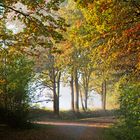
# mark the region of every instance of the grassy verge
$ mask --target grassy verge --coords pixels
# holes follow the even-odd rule
[[[81,112],[77,114],[71,111],[60,111],[60,115],[59,117],[55,115],[52,111],[48,110],[36,109],[32,109],[30,112],[30,119],[33,120],[38,120],[46,118],[56,120],[54,119],[61,120],[75,120],[87,118],[100,117],[111,116],[115,116],[117,111],[118,110],[109,110],[105,111],[101,110],[93,111],[87,111],[85,112],[81,111]]]

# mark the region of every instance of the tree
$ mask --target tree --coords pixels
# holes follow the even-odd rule
[[[96,49],[97,57],[96,61],[100,66],[98,71],[107,70],[109,74],[107,78],[112,85],[118,83],[118,87],[120,87],[116,89],[119,94],[120,98],[119,102],[121,106],[120,110],[123,117],[124,121],[118,129],[121,129],[123,135],[117,133],[117,139],[139,139],[139,128],[133,119],[138,116],[134,114],[134,112],[139,115],[137,111],[133,110],[133,106],[137,110],[138,108],[138,101],[135,97],[138,95],[138,91],[139,87],[137,83],[139,82],[139,54],[140,50],[139,43],[139,31],[140,2],[132,0],[125,1],[125,0],[118,1],[118,0],[112,1],[114,0],[107,1],[103,0],[103,1],[97,0],[99,1],[84,1],[78,0],[77,2],[82,10],[85,18],[87,22],[90,26],[94,27],[96,35],[91,33],[92,40],[95,45],[93,46],[98,48],[93,50],[93,54],[95,54],[94,52]],[[130,134],[129,138],[123,133]],[[105,74],[104,72],[103,76],[106,77]],[[105,91],[106,87],[102,89]],[[129,132],[130,129],[134,131]],[[104,82],[103,87],[106,85]],[[130,114],[133,113],[132,117]],[[104,79],[106,82],[106,78],[104,78]],[[115,74],[115,78],[113,77]],[[121,88],[121,92],[119,92],[120,90]],[[130,120],[131,124],[129,122]],[[132,106],[132,111],[131,109]]]
[[[58,49],[54,47],[52,48],[44,49],[41,51],[41,55],[36,59],[36,68],[39,73],[39,79],[40,79],[42,84],[50,91],[51,91],[53,95],[52,99],[53,103],[53,110],[56,115],[59,115],[59,106],[60,90],[60,84],[62,69],[61,58],[61,54]]]
[[[43,47],[50,47],[51,43],[56,41],[57,42],[61,40],[63,38],[61,34],[60,33],[60,29],[61,31],[65,30],[65,26],[64,19],[55,14],[55,11],[58,11],[60,3],[64,1],[62,0],[58,0],[46,2],[47,1],[34,1],[36,2],[20,0],[17,4],[17,1],[12,1],[4,0],[0,3],[1,11],[1,15],[2,19],[9,22],[9,17],[11,17],[10,22],[11,20],[11,23],[15,21],[15,20],[24,25],[24,29],[19,29],[19,31],[14,35],[12,35],[12,44],[18,46],[19,50],[25,53],[27,50],[32,49],[32,51],[37,53],[35,48],[39,45]],[[41,42],[40,39],[43,35],[46,39],[45,42]],[[12,17],[9,15],[13,15]]]
[[[68,18],[70,13],[67,11],[71,11],[75,16],[77,14],[76,9],[74,12],[74,7],[68,7],[70,6],[69,3],[73,3],[74,2],[70,1],[66,4],[67,10],[64,6],[60,11],[61,15],[66,19],[66,21],[71,27],[68,28],[66,33],[63,34],[66,40],[60,44],[66,48],[64,49],[63,50],[63,57],[64,65],[68,75],[69,75],[70,79],[71,95],[71,102],[72,110],[78,112],[79,112],[79,81],[78,83],[79,78],[78,61],[78,55],[79,53],[77,49],[76,51],[76,46],[71,39],[72,39],[72,33],[69,33],[74,29],[73,26],[74,20],[73,18],[72,20]],[[70,9],[73,8],[73,10]],[[73,15],[72,19],[73,17],[74,17]]]
[[[1,46],[0,47],[0,51],[4,52],[4,50],[6,50],[5,52],[9,51],[10,49],[14,50],[11,54],[5,57],[2,56],[1,61],[5,58],[5,62],[9,61],[9,62],[13,63],[13,66],[18,67],[18,61],[20,64],[20,58],[22,58],[22,56],[26,56],[29,60],[38,58],[40,54],[41,48],[51,48],[55,43],[60,41],[63,38],[60,32],[65,31],[65,22],[63,18],[59,17],[57,13],[55,12],[59,10],[59,5],[64,1],[62,0],[54,0],[48,1],[50,2],[40,0],[38,1],[26,1],[22,0],[18,2],[16,1],[14,1],[4,0],[0,2],[0,16],[2,23],[0,27],[2,34],[0,37],[0,41]],[[22,24],[23,28],[19,28],[18,32],[9,34],[6,32],[9,32],[7,23],[5,22],[9,22],[9,16],[12,24],[15,20]],[[29,81],[26,81],[26,85],[22,85],[23,81],[19,81],[19,82],[17,87],[21,88],[21,91],[17,91],[17,95],[20,92],[24,94],[26,86],[27,86]],[[10,91],[6,91],[9,83],[5,82],[5,95],[9,94]],[[19,95],[19,105],[21,100],[22,103],[24,99],[22,95]],[[8,71],[12,71],[11,63],[10,66],[6,66],[5,69],[8,67]],[[19,74],[23,72],[19,64]],[[13,77],[11,76],[18,74],[16,73],[9,73],[9,75],[7,75]],[[59,110],[58,105],[58,99],[55,101],[57,105],[57,110]],[[58,80],[58,86],[59,86],[60,77],[59,73]],[[17,81],[21,78],[17,76],[17,79],[15,78]],[[55,80],[55,78],[51,76],[51,80]],[[8,59],[13,58],[13,62],[12,62]],[[11,84],[15,84],[14,83],[14,78],[12,82],[11,80]],[[22,76],[27,76],[25,72]],[[16,100],[12,100],[14,101],[12,102],[16,104]],[[30,71],[26,71],[30,74],[31,74]],[[24,60],[22,61],[21,59],[21,65]],[[8,107],[8,111],[11,112],[11,109],[10,111]],[[30,79],[32,77],[28,75]],[[7,101],[7,96],[5,96],[5,97]],[[3,30],[3,25],[4,27],[5,30]],[[51,73],[51,75],[56,76]],[[15,93],[15,98],[17,97]],[[58,87],[58,92],[59,92],[59,88]],[[23,110],[21,110],[22,114]],[[3,77],[2,80],[0,81],[3,81]],[[56,73],[55,71],[54,74]],[[19,89],[14,89],[17,90]],[[9,105],[11,104],[10,102]]]
[[[32,66],[33,66],[33,62],[20,53],[12,47],[9,47],[9,48],[1,50],[0,61],[0,74],[1,72],[0,79],[0,94],[0,102],[1,100],[0,106],[2,113],[1,119],[5,122],[12,126],[17,127],[21,127],[25,124],[27,123],[28,115],[27,117],[28,107],[29,109],[30,96],[28,90],[29,83],[33,77]],[[14,56],[13,54],[14,52]]]

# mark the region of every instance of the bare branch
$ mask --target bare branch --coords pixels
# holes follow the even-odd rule
[[[54,100],[48,99],[46,100],[41,100],[33,102],[31,103],[36,103],[45,102],[49,103],[47,102],[52,102]]]
[[[16,12],[17,13],[21,14],[26,17],[31,15],[29,13],[25,13],[16,9],[13,8],[9,6],[5,5],[1,3],[0,2],[0,6],[6,8],[10,9],[11,10]]]

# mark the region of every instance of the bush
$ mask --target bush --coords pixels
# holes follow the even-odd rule
[[[131,128],[129,127],[125,124],[120,123],[118,126],[112,128],[110,132],[110,135],[116,140],[140,140],[140,127],[133,127]]]
[[[31,123],[28,122],[28,111],[24,109],[18,110],[13,111],[4,109],[0,109],[1,116],[0,117],[1,123],[5,123],[12,127],[17,128],[23,128],[27,126],[27,125]]]
[[[4,65],[1,65],[0,70],[0,71],[2,74],[1,76],[0,74],[0,79],[3,79],[4,83],[3,81],[0,85],[0,92],[1,90],[0,99],[0,120],[4,122],[13,127],[21,127],[27,124],[28,118],[28,111],[29,105],[28,105],[30,100],[29,95],[28,89],[29,83],[31,80],[33,76],[32,69],[33,63],[25,56],[21,54],[13,54],[7,53],[6,57],[5,55],[7,61],[5,61]],[[3,59],[4,55],[3,57],[0,59]]]
[[[136,85],[128,85],[122,88],[121,92],[120,101],[120,111],[122,118],[123,120],[124,118],[124,122],[128,127],[133,128],[131,127],[136,127],[140,126],[140,85],[138,84]]]
[[[120,102],[120,121],[117,126],[112,128],[111,133],[116,139],[117,140],[140,140],[140,84],[129,84],[125,86],[124,85],[121,89]]]

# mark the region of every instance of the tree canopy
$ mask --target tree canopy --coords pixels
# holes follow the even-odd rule
[[[86,111],[89,109],[89,99],[93,92],[100,95],[102,98],[102,109],[106,110],[109,104],[117,105],[120,110],[122,123],[124,128],[138,132],[139,128],[139,95],[140,69],[140,0],[84,0],[33,0],[12,0],[1,0],[0,3],[0,82],[0,109],[5,112],[3,117],[9,117],[9,111],[11,116],[15,116],[19,119],[19,123],[22,116],[22,112],[26,112],[29,108],[30,98],[29,85],[36,75],[38,75],[36,80],[40,80],[43,85],[51,91],[53,106],[54,113],[59,117],[59,106],[61,89],[61,84],[64,83],[70,87],[71,91],[71,107],[73,112],[78,116],[81,110]],[[136,134],[134,138],[139,138]],[[109,99],[114,100],[110,103]],[[121,138],[125,139],[127,138],[122,136]]]

